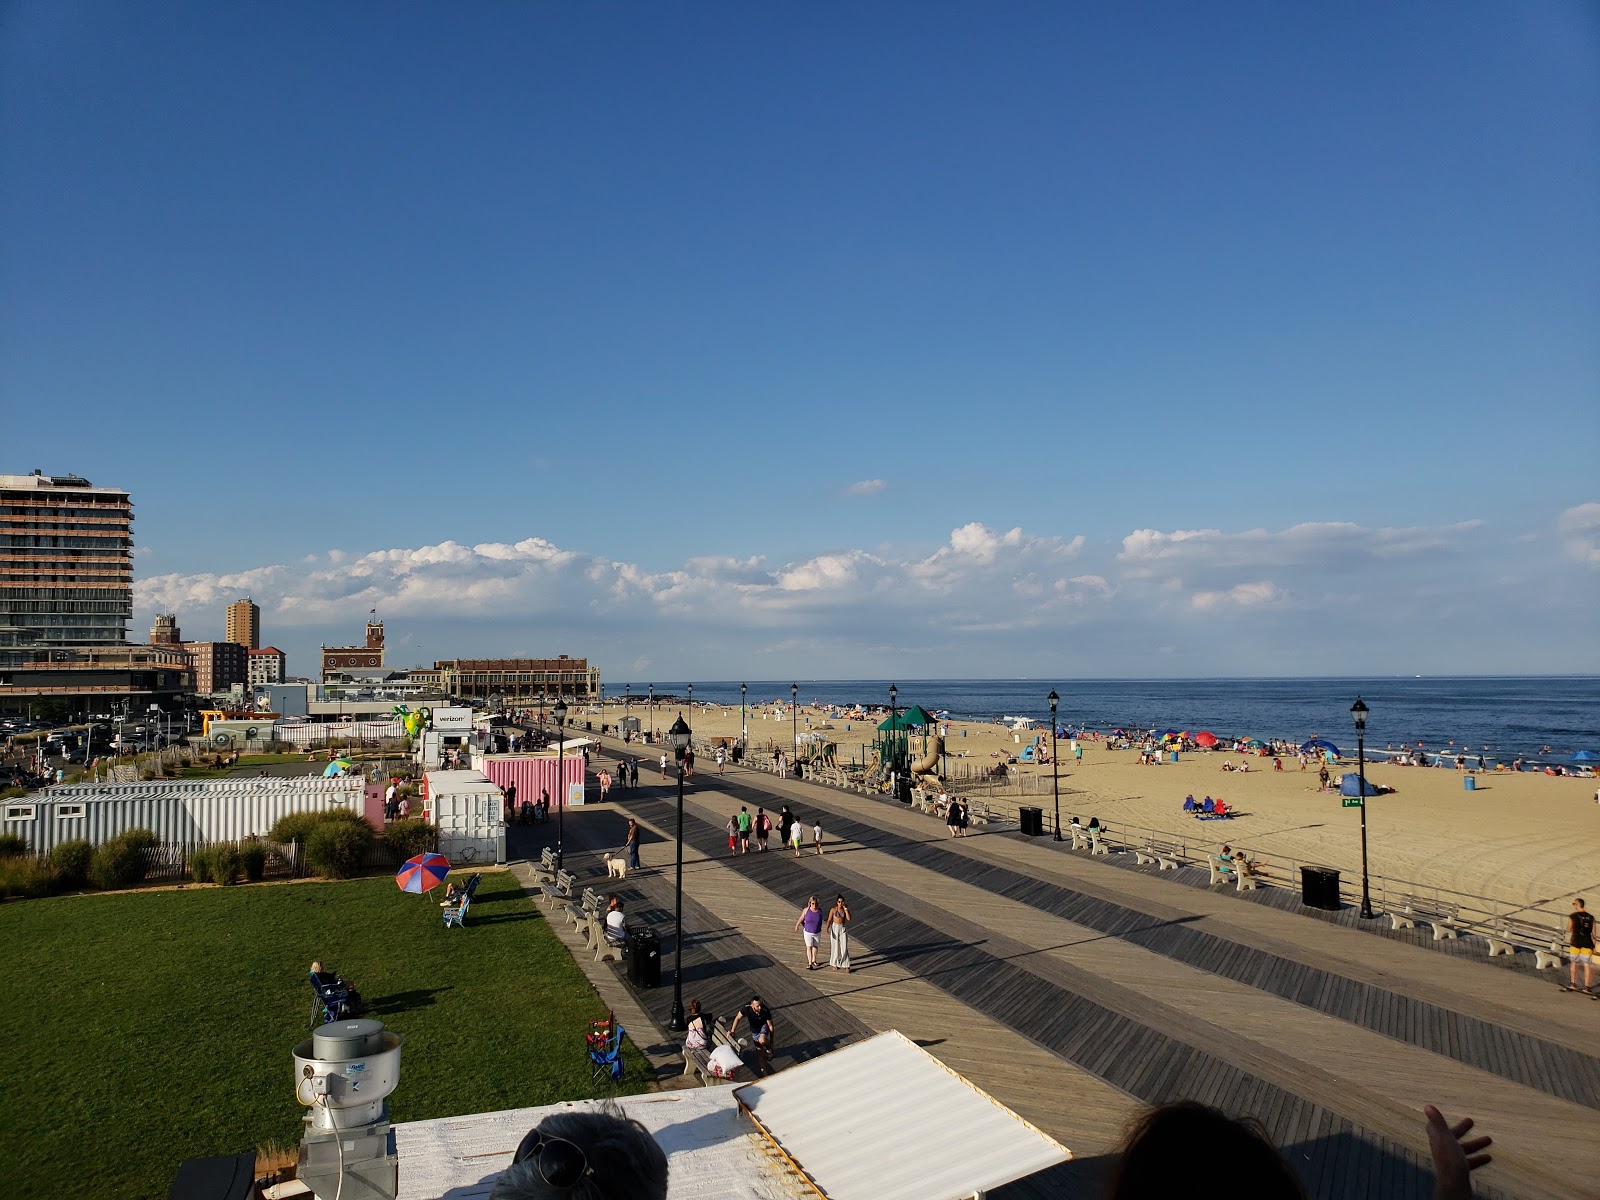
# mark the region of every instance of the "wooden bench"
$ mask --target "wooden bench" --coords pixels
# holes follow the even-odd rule
[[[738,1051],[738,1047],[729,1036],[723,1021],[719,1018],[712,1023],[712,1037],[710,1046],[695,1049],[681,1048],[685,1064],[684,1075],[696,1074],[705,1087],[724,1083],[737,1082],[739,1068],[735,1068],[733,1075],[725,1076],[713,1074],[709,1062],[711,1052],[718,1046],[727,1045]]]
[[[603,911],[603,902],[599,894],[590,887],[585,887],[579,901],[575,903],[568,903],[565,908],[566,918],[576,928],[582,929],[589,916],[596,915]]]
[[[592,947],[594,951],[594,962],[603,962],[608,955],[620,964],[623,958],[624,943],[608,939],[603,919],[598,914],[589,914],[586,919],[586,947]]]
[[[1456,904],[1434,903],[1409,894],[1404,896],[1401,909],[1387,911],[1393,931],[1414,927],[1417,919],[1431,925],[1433,941],[1458,939],[1459,908]]]
[[[541,889],[547,902],[546,907],[553,910],[557,902],[571,901],[573,888],[577,882],[573,873],[563,870],[558,870],[552,882],[541,885]]]
[[[538,883],[542,885],[553,881],[557,870],[555,855],[552,849],[547,847],[541,850],[539,863],[532,868]]]
[[[1531,951],[1536,955],[1536,970],[1559,969],[1563,961],[1563,949],[1564,931],[1514,918],[1496,918],[1482,934],[1489,946],[1489,956],[1513,956],[1518,950]]]

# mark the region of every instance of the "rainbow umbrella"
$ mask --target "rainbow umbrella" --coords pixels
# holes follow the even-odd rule
[[[451,867],[447,857],[435,852],[428,852],[407,860],[396,874],[397,886],[404,892],[423,894],[442,884]]]

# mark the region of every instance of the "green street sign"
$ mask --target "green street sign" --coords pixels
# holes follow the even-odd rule
[[[1344,797],[1342,800],[1342,807],[1349,808],[1353,807],[1358,808],[1362,806],[1362,797]]]

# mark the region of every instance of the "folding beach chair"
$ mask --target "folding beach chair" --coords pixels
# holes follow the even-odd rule
[[[608,1076],[614,1085],[622,1081],[624,1074],[624,1067],[621,1050],[624,1028],[618,1023],[614,1028],[612,1037],[597,1047],[591,1045],[587,1052],[591,1067],[591,1081],[597,1081]]]

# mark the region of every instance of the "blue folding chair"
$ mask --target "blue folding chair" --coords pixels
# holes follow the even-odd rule
[[[464,928],[464,921],[481,877],[480,873],[473,874],[466,884],[459,904],[447,906],[443,910],[443,924],[446,929],[453,926]]]
[[[312,1024],[329,1023],[353,1016],[354,1007],[349,986],[341,979],[326,972],[319,977],[317,973],[311,972],[309,978],[315,994],[311,1015]]]
[[[624,1067],[621,1050],[624,1028],[619,1023],[614,1026],[612,1037],[606,1042],[598,1046],[589,1045],[587,1052],[591,1067],[591,1076],[593,1082],[608,1076],[614,1085],[620,1083],[624,1076]]]

